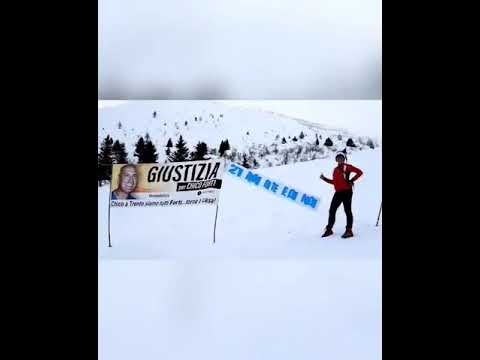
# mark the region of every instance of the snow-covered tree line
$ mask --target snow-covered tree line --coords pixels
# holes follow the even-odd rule
[[[367,137],[358,137],[355,141],[352,137],[345,140],[340,134],[334,138],[335,143],[330,136],[323,140],[321,135],[315,134],[315,138],[308,138],[303,131],[298,135],[285,137],[278,134],[270,145],[251,143],[241,151],[229,143],[228,139],[222,140],[218,146],[210,147],[203,141],[198,142],[191,150],[181,134],[174,144],[170,137],[161,150],[164,154],[160,157],[157,148],[148,133],[144,136],[139,136],[135,145],[134,153],[129,155],[126,150],[125,143],[115,140],[108,135],[102,141],[98,155],[98,178],[99,182],[110,180],[112,164],[133,163],[178,162],[201,160],[216,157],[225,157],[229,160],[250,168],[269,167],[319,159],[327,157],[332,153],[347,148],[352,151],[378,147],[378,143]],[[121,122],[117,126],[121,128]]]

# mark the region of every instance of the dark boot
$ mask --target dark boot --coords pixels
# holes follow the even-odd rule
[[[349,238],[354,236],[352,230],[352,229],[347,228],[345,232],[342,236],[342,238]]]
[[[323,237],[327,237],[333,235],[333,231],[332,230],[327,228],[322,236]]]

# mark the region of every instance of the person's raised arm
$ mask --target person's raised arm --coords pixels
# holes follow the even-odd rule
[[[321,179],[330,184],[333,184],[333,180],[326,178],[323,174],[323,172],[320,177],[320,179]]]

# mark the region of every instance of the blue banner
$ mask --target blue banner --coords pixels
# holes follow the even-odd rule
[[[228,170],[229,174],[250,184],[257,188],[261,188],[268,192],[312,210],[317,210],[320,202],[320,198],[316,196],[303,192],[294,187],[285,185],[277,181],[259,174],[249,169],[243,167],[235,163],[230,163]]]

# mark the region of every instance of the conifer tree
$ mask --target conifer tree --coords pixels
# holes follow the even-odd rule
[[[98,154],[98,158],[97,175],[99,183],[105,180],[111,180],[111,166],[113,163],[113,139],[108,135],[102,142],[100,149],[100,153]]]
[[[194,153],[193,151],[191,154],[191,160],[196,161],[200,160],[204,160],[206,155],[208,154],[208,147],[206,143],[204,142],[199,142],[195,147]]]
[[[181,162],[188,161],[189,155],[189,151],[186,145],[187,145],[182,136],[180,135],[179,139],[176,144],[175,146],[176,150],[172,153],[169,159],[172,162]]]
[[[120,143],[117,139],[112,147],[113,159],[114,163],[119,164],[127,164],[128,162],[127,154],[124,143]]]

